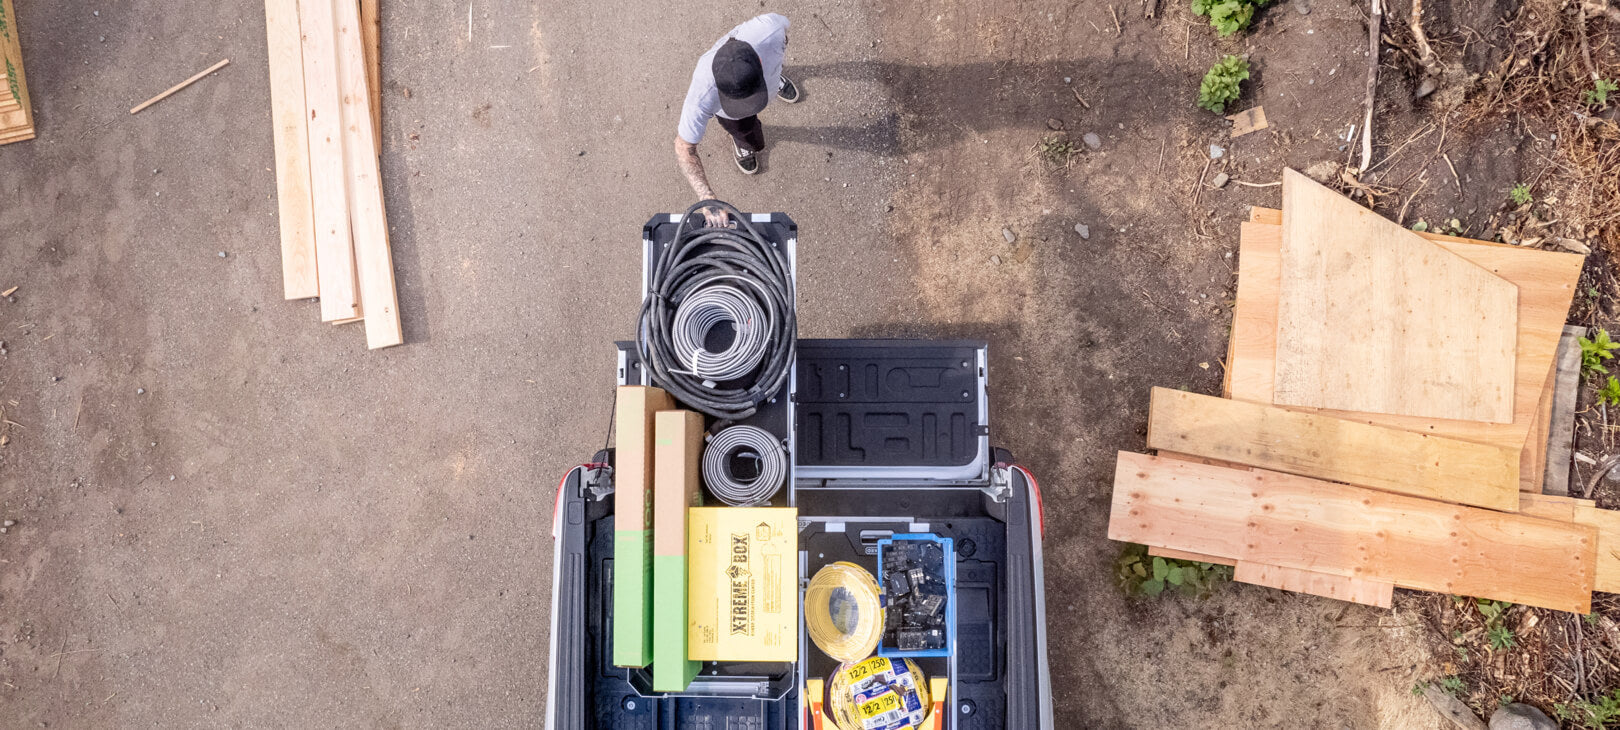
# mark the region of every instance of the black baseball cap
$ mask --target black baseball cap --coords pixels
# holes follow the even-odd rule
[[[730,38],[716,51],[712,64],[713,75],[718,89],[721,108],[730,117],[740,119],[755,115],[766,107],[769,97],[759,56],[751,45],[735,38]]]

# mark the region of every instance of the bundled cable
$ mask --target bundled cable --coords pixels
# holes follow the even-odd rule
[[[761,428],[745,425],[733,425],[722,430],[710,438],[704,453],[702,465],[703,480],[712,494],[727,504],[734,506],[751,506],[765,503],[778,491],[785,480],[787,471],[787,457],[777,438]],[[759,462],[756,474],[752,479],[738,478],[731,465],[735,457],[753,457]]]
[[[718,418],[736,420],[752,416],[760,402],[777,394],[788,375],[797,345],[794,285],[786,253],[768,240],[735,207],[717,200],[704,200],[689,208],[676,229],[674,240],[660,250],[652,263],[649,295],[644,298],[638,325],[638,354],[655,382],[688,406]],[[707,228],[700,208],[719,207],[736,220],[740,228]],[[718,352],[707,349],[710,333],[728,325],[733,329],[730,343]]]
[[[840,561],[823,566],[813,577],[806,590],[803,602],[805,624],[811,639],[822,652],[842,664],[851,664],[869,657],[876,649],[883,632],[884,618],[879,586],[870,572],[855,563]]]

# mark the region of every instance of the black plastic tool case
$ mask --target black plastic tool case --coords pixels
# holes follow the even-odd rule
[[[1011,464],[1011,455],[989,447],[986,344],[972,341],[868,340],[799,340],[796,366],[783,399],[754,418],[794,424],[787,438],[796,456],[792,481],[773,501],[799,508],[800,591],[820,566],[844,559],[876,572],[876,541],[897,532],[929,532],[953,539],[957,556],[957,651],[954,656],[918,660],[927,675],[950,678],[945,728],[1003,730],[1052,727],[1046,653],[1039,491],[1027,472]],[[686,693],[653,694],[647,672],[611,666],[613,515],[611,451],[592,459],[608,467],[576,467],[562,481],[557,499],[548,728],[759,730],[808,728],[801,692],[806,678],[829,677],[836,665],[810,643],[801,622],[798,663],[707,663]],[[618,342],[618,383],[645,383],[633,343]],[[754,216],[792,255],[797,229],[785,215]],[[648,251],[674,232],[672,219],[660,215],[647,225],[644,244]]]

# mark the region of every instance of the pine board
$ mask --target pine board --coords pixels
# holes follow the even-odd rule
[[[346,186],[361,296],[364,306],[365,328],[368,348],[373,349],[403,344],[389,240],[389,235],[371,115],[363,35],[358,4],[351,0],[335,0],[336,42],[341,98],[343,147],[347,169]]]
[[[1519,508],[1519,450],[1423,434],[1327,416],[1161,388],[1153,388],[1146,445],[1151,448],[1439,500],[1509,511]]]
[[[1590,527],[1456,505],[1262,470],[1243,471],[1123,452],[1118,455],[1108,538],[1263,564],[1387,582],[1416,589],[1481,597],[1580,613],[1590,612],[1598,531]]]
[[[1235,566],[1233,579],[1240,582],[1385,608],[1391,607],[1395,585],[1390,582],[1345,577],[1304,570],[1240,561]]]
[[[1516,285],[1388,220],[1294,170],[1283,169],[1283,227],[1274,403],[1280,404],[1434,418],[1511,423],[1513,419],[1514,359],[1518,291]]]
[[[1424,237],[1495,272],[1520,287],[1514,423],[1500,424],[1324,410],[1327,415],[1495,445],[1525,447],[1540,401],[1540,392],[1557,346],[1558,337],[1569,309],[1584,258],[1578,255],[1529,249],[1424,233]],[[1230,398],[1271,404],[1275,363],[1277,286],[1280,275],[1280,211],[1256,208],[1250,212],[1254,222],[1243,223],[1238,286],[1228,361]],[[1521,456],[1521,481],[1533,484],[1531,457]]]
[[[380,0],[359,0],[359,9],[365,57],[369,104],[377,155],[381,153],[382,129],[381,112],[381,93],[382,83],[380,61]]]
[[[1530,463],[1526,465],[1520,487],[1523,491],[1538,494],[1543,491],[1546,469],[1547,450],[1552,412],[1556,371],[1556,366],[1549,369],[1528,438],[1522,452]]]
[[[1194,562],[1200,562],[1230,566],[1234,566],[1238,563],[1235,559],[1201,554],[1149,545],[1148,550],[1148,555]]]
[[[1577,504],[1574,508],[1574,523],[1594,527],[1598,532],[1598,546],[1595,582],[1595,590],[1613,593],[1620,593],[1620,511],[1600,509],[1588,504]]]
[[[311,193],[308,127],[305,118],[304,74],[297,0],[265,0],[269,74],[284,294],[286,300],[319,297],[314,226],[314,205]]]
[[[301,49],[303,58],[318,279],[322,321],[327,322],[361,316],[361,310],[347,191],[341,97],[333,0],[302,0],[298,4],[303,43]],[[350,0],[337,0],[346,6]]]
[[[0,145],[33,139],[35,135],[32,107],[27,85],[13,0],[0,0],[0,18],[4,24],[4,31],[0,33],[0,56],[4,56],[10,64],[11,71],[15,71],[16,95],[13,99],[15,106],[0,114]],[[12,80],[7,79],[8,88]]]

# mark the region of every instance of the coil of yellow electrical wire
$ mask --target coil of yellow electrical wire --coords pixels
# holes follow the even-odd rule
[[[873,655],[883,631],[883,614],[878,585],[872,574],[861,566],[847,562],[836,562],[823,567],[815,575],[806,590],[804,601],[805,618],[810,638],[821,651],[841,664],[854,663]]]
[[[827,704],[830,715],[841,730],[910,730],[923,726],[931,709],[929,685],[919,666],[910,659],[882,657],[872,657],[864,661],[840,667],[829,680]]]

